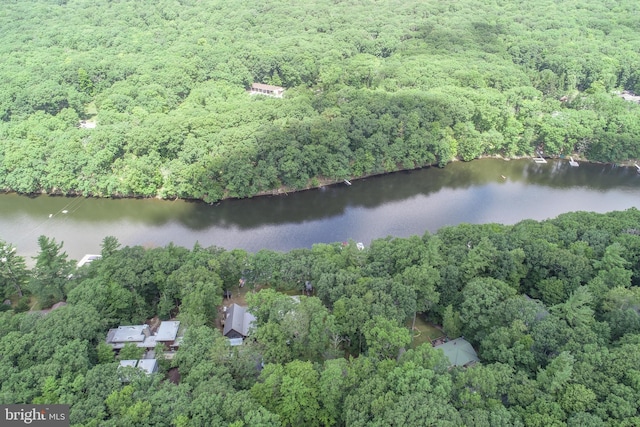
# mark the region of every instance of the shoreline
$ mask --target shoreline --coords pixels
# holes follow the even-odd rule
[[[161,201],[172,202],[179,200],[190,202],[199,202],[211,205],[214,205],[226,200],[237,200],[250,199],[258,197],[273,196],[287,196],[290,194],[319,189],[331,186],[339,185],[349,181],[348,186],[352,182],[372,177],[382,176],[395,173],[411,171],[434,167],[440,167],[435,163],[431,164],[409,169],[399,169],[394,171],[368,174],[357,177],[350,177],[342,179],[330,179],[323,177],[316,177],[311,179],[311,181],[317,181],[318,185],[311,186],[299,189],[294,189],[283,186],[278,188],[259,192],[251,196],[241,197],[225,197],[213,202],[206,202],[202,199],[194,198],[182,198],[178,197],[164,198],[159,195],[154,196],[118,195],[85,195],[79,192],[72,191],[67,193],[42,191],[38,193],[22,193],[7,189],[0,190],[0,194],[16,194],[21,196],[30,197],[48,196],[51,197],[79,197],[101,199],[156,199]],[[624,167],[637,167],[637,161],[632,159],[614,163],[608,162],[600,162],[589,160],[585,157],[576,154],[568,156],[566,155],[560,156],[541,156],[545,159],[558,160],[567,159],[571,157],[576,161],[586,163],[617,166]],[[482,155],[477,158],[470,161],[489,159],[499,159],[504,161],[534,159],[534,156],[511,156],[507,157],[500,155]],[[449,163],[460,162],[464,161],[457,157],[450,160]],[[442,168],[446,168],[445,164]],[[638,171],[640,174],[640,167]]]

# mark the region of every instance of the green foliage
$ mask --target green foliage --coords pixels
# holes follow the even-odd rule
[[[120,248],[112,242],[107,255],[66,279],[67,305],[45,313],[0,312],[0,403],[69,403],[72,425],[136,426],[141,425],[299,426],[478,425],[519,426],[637,425],[640,376],[640,325],[637,268],[639,247],[632,231],[638,222],[638,210],[606,214],[575,213],[542,222],[526,221],[513,226],[487,225],[449,227],[421,238],[380,239],[363,251],[337,244],[284,253],[229,253],[219,248]],[[174,358],[160,361],[161,373],[149,376],[132,367],[124,384],[112,348],[104,342],[108,329],[119,324],[143,321],[162,309],[168,318],[178,313],[188,326]],[[264,289],[247,293],[247,302],[257,321],[242,346],[232,347],[213,322],[224,285],[234,285],[245,274]],[[451,367],[448,357],[428,343],[407,350],[410,336],[406,326],[419,308],[435,322],[441,321],[450,338],[462,332],[476,349],[481,362],[468,368]],[[48,254],[30,270],[25,267],[25,277],[67,263],[60,244],[44,238],[41,243]],[[298,289],[302,280],[311,281],[318,296],[293,298],[273,288]],[[121,350],[118,359],[139,359],[143,350],[130,343]],[[164,374],[180,375],[179,385],[165,378]],[[169,354],[156,346],[157,358]]]
[[[15,254],[16,249],[15,247],[0,240],[0,295],[5,298],[9,297],[15,294],[20,297],[23,297],[23,287],[27,282],[29,273],[26,267],[25,259]]]
[[[461,331],[462,323],[460,318],[460,314],[456,311],[454,311],[452,305],[448,305],[443,314],[443,329],[446,335],[451,339],[455,339],[461,336]]]
[[[118,355],[118,360],[137,360],[142,359],[145,349],[137,347],[135,343],[126,343],[120,351]]]
[[[611,93],[616,90],[640,91],[637,24],[629,19],[638,9],[628,0],[609,8],[594,0],[567,4],[561,9],[549,1],[537,8],[513,2],[491,3],[468,0],[450,7],[433,0],[389,5],[322,0],[306,5],[284,2],[265,5],[258,1],[228,2],[211,7],[199,2],[159,2],[144,6],[132,1],[38,0],[27,5],[17,1],[5,7],[0,74],[0,188],[27,193],[81,194],[87,196],[180,197],[214,201],[224,198],[309,188],[323,182],[436,164],[443,166],[454,158],[469,160],[485,155],[529,155],[539,148],[549,155],[580,154],[594,160],[614,162],[640,157],[637,141],[639,107]],[[286,87],[283,99],[249,95],[246,90],[254,81]]]
[[[36,263],[29,285],[30,290],[39,298],[40,304],[44,307],[49,307],[54,303],[63,300],[66,296],[66,291],[65,287],[73,270],[73,262],[67,260],[67,254],[60,251],[63,245],[62,242],[57,244],[54,239],[50,239],[45,236],[39,236],[38,241],[40,251],[37,257],[35,257]]]

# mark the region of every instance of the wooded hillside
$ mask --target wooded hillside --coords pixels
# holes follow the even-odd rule
[[[0,188],[26,193],[41,192],[103,196],[129,196],[197,198],[210,202],[226,197],[245,197],[281,188],[298,189],[342,179],[449,162],[454,156],[467,161],[484,154],[531,155],[538,147],[547,155],[566,155],[575,152],[592,160],[614,162],[640,157],[639,105],[616,96],[612,91],[640,91],[640,4],[632,0],[534,1],[383,1],[236,1],[33,0],[4,2],[0,16]],[[284,99],[248,95],[246,90],[254,81],[286,87]],[[96,127],[79,129],[81,119]]]
[[[114,237],[103,240],[102,258],[78,269],[68,261],[60,244],[41,236],[36,266],[30,271],[5,242],[0,242],[0,290],[16,304],[0,308],[0,403],[70,403],[71,426],[266,426],[576,426],[637,426],[640,418],[640,210],[602,214],[578,212],[541,222],[528,220],[512,226],[463,224],[419,237],[378,239],[361,251],[354,242],[321,245],[283,253],[264,250],[254,254],[195,246],[192,250],[172,246],[147,250],[140,247],[120,248]],[[140,323],[157,315],[163,320],[177,317],[186,328],[184,339],[172,360],[164,360],[162,345],[155,348],[161,371],[148,375],[131,368],[124,384],[112,349],[104,342],[109,328]],[[256,319],[252,330],[242,346],[231,348],[217,323],[224,290],[246,293],[246,303]],[[477,350],[480,362],[471,368],[450,367],[450,360],[429,342],[427,329],[411,326],[435,323],[452,339],[463,335]],[[65,298],[68,305],[45,313],[29,310],[30,301],[46,306]],[[139,359],[139,349],[125,345],[118,359]],[[314,288],[311,296],[302,295],[308,281]]]

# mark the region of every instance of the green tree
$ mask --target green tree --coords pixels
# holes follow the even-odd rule
[[[23,288],[27,282],[29,273],[27,269],[25,261],[23,257],[16,255],[16,249],[15,247],[0,240],[0,288],[2,296],[6,298],[16,293],[19,297],[23,297]]]
[[[392,321],[380,316],[376,316],[364,325],[364,334],[367,344],[367,354],[372,358],[380,359],[389,358],[394,359],[399,356],[399,351],[410,344],[411,338],[409,331],[405,328],[396,324]]]
[[[259,381],[251,388],[251,394],[253,398],[268,409],[279,415],[283,425],[290,426],[304,425],[319,426],[327,417],[320,405],[318,382],[319,375],[310,362],[294,361],[283,366],[270,364],[266,365],[260,376]]]
[[[443,329],[446,335],[451,339],[457,338],[461,336],[461,331],[462,325],[460,315],[457,311],[454,311],[452,305],[448,305],[443,314]]]
[[[38,239],[40,250],[37,257],[34,257],[36,263],[29,286],[33,293],[40,299],[40,303],[44,306],[49,306],[55,302],[63,300],[66,296],[65,287],[73,270],[73,262],[67,260],[67,254],[61,251],[63,243],[56,243],[54,238],[53,240],[41,235]]]
[[[118,360],[137,360],[142,359],[144,352],[144,348],[139,347],[134,343],[126,343],[120,351],[118,355]]]

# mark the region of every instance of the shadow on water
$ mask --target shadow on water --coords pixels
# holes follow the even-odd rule
[[[467,189],[493,183],[508,185],[515,183],[556,188],[587,188],[598,191],[602,191],[613,188],[638,187],[640,179],[634,168],[616,167],[608,165],[582,163],[579,167],[571,167],[566,160],[551,160],[546,164],[537,164],[529,160],[516,160],[484,159],[471,162],[455,162],[443,168],[434,167],[401,172],[354,181],[352,186],[338,184],[324,188],[277,196],[267,196],[238,200],[228,200],[212,205],[200,202],[120,199],[93,199],[43,196],[35,198],[12,195],[0,195],[0,216],[9,217],[27,212],[29,216],[66,221],[66,215],[73,216],[74,222],[105,223],[121,222],[140,223],[156,226],[177,222],[192,230],[204,230],[212,227],[250,229],[262,226],[313,221],[340,216],[349,208],[374,208],[423,195],[429,195],[445,190]]]

